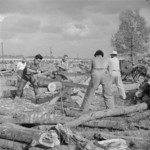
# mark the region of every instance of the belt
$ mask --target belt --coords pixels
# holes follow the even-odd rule
[[[92,69],[99,70],[103,70],[107,68],[94,68]]]
[[[111,70],[114,71],[121,71],[119,70]]]

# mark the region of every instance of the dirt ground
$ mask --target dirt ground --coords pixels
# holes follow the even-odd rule
[[[126,100],[122,100],[119,95],[117,90],[115,86],[113,88],[114,92],[113,92],[115,100],[116,105],[119,107],[129,106],[135,104],[135,102],[134,98],[135,92],[138,86],[138,84],[136,83],[124,83],[127,94],[127,98]],[[91,107],[93,111],[96,110],[103,110],[105,109],[104,104],[103,98],[102,97],[101,92],[96,92],[95,99],[92,104]],[[79,126],[74,129],[72,129],[80,132],[84,130],[84,131],[88,133],[94,132],[110,132],[110,128],[109,130],[105,128],[92,128]],[[131,141],[129,144],[131,150],[149,150],[150,148],[149,144],[148,143],[143,145],[143,143],[139,144],[140,145],[139,147],[135,146]],[[0,83],[0,90],[2,89],[9,90],[13,90],[17,88],[11,86],[7,86],[4,84],[6,80],[14,78],[12,77],[8,77],[6,78],[1,78]],[[0,103],[1,105],[5,105],[7,107],[13,107],[14,101],[13,103],[13,99],[9,98],[0,98]],[[28,88],[27,90],[26,88],[25,93],[25,98],[29,99],[33,97],[33,92],[31,93]],[[145,118],[147,119],[141,121],[142,123],[144,122],[150,125],[149,119],[150,119],[150,118]],[[48,89],[42,88],[40,90],[42,94],[44,92]],[[25,108],[23,108],[20,104],[18,106],[20,110]],[[31,103],[31,101],[27,99],[26,104]],[[116,131],[112,129],[111,132],[115,132]],[[34,103],[33,106],[34,108]],[[149,138],[150,140],[150,135]],[[140,131],[140,128],[139,129]]]

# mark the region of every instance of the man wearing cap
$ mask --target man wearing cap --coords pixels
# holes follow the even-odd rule
[[[33,87],[35,95],[35,100],[34,102],[36,103],[39,97],[39,92],[38,83],[37,79],[35,75],[39,74],[40,72],[40,64],[43,58],[44,57],[39,54],[37,54],[33,60],[33,61],[27,63],[26,67],[23,69],[23,73],[22,76],[21,81],[18,88],[16,98],[18,97],[22,97],[23,91],[23,89],[27,82],[29,81]]]
[[[94,57],[92,61],[91,68],[91,78],[88,89],[87,90],[82,104],[81,109],[83,111],[88,111],[90,105],[93,100],[94,95],[96,90],[100,84],[102,85],[103,89],[103,93],[104,101],[106,108],[107,109],[116,107],[115,106],[113,95],[111,89],[110,82],[111,84],[111,80],[110,71],[111,73],[109,61],[104,58],[104,54],[103,51],[99,50],[97,50],[94,55]]]
[[[122,99],[126,99],[126,95],[123,83],[121,77],[120,69],[119,60],[117,57],[117,51],[113,51],[110,55],[111,55],[110,64],[111,62],[112,72],[112,83],[115,83],[117,87],[119,92]]]

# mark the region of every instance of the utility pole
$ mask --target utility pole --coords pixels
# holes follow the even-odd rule
[[[3,51],[3,42],[1,42],[1,46],[2,56],[2,63],[3,65],[4,58],[3,54],[4,56]]]
[[[52,57],[52,47],[50,45],[50,60]]]

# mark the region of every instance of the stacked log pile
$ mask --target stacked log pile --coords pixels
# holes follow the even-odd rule
[[[47,93],[41,94],[41,98],[39,99],[38,104],[34,104],[29,100],[25,97],[17,100],[9,98],[0,98],[0,145],[1,149],[7,149],[22,150],[26,149],[35,150],[49,149],[74,150],[78,149],[85,150],[101,150],[110,149],[97,141],[106,141],[109,139],[122,139],[126,141],[128,145],[128,147],[132,147],[132,149],[144,149],[144,147],[149,146],[150,140],[150,120],[149,122],[150,115],[150,111],[147,103],[142,103],[134,105],[128,106],[124,106],[113,109],[106,110],[96,103],[97,101],[101,103],[103,100],[100,94],[96,94],[95,102],[91,108],[95,108],[97,104],[98,110],[91,109],[91,111],[84,113],[79,109],[81,104],[87,87],[88,86],[82,83],[86,82],[85,80],[79,83],[79,79],[76,83],[71,81],[57,81],[62,85],[62,89],[60,89],[54,93],[47,91]],[[48,84],[56,81],[52,80],[47,78],[39,77],[39,85],[47,89]]]

